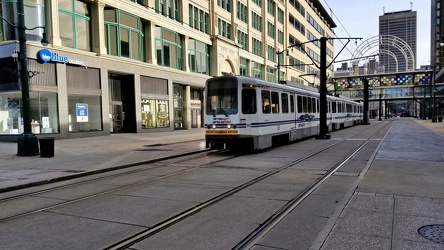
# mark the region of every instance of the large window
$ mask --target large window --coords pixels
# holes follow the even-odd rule
[[[72,0],[59,0],[58,2],[59,10],[60,36],[63,46],[89,51],[91,50],[90,27],[90,5],[86,3],[80,1]]]
[[[272,82],[276,82],[275,73],[275,69],[273,67],[267,66],[267,76],[266,80]]]
[[[267,48],[268,48],[267,51],[267,56],[268,60],[275,62],[276,55],[274,46],[268,45]]]
[[[189,25],[195,29],[208,34],[209,32],[209,14],[205,11],[194,6],[190,4],[189,7]]]
[[[238,35],[238,44],[242,45],[242,49],[249,51],[248,50],[248,37],[247,33],[246,33],[242,31],[239,30],[237,31]]]
[[[269,37],[274,38],[275,38],[275,28],[274,24],[269,21],[267,23],[267,32]]]
[[[25,26],[31,28],[45,25],[45,11],[44,0],[23,0],[24,8],[25,22]],[[17,0],[10,0],[6,1],[0,1],[0,3],[2,10],[0,16],[12,23],[16,25],[18,24],[17,5]],[[16,27],[9,25],[2,21],[0,21],[0,41],[4,40],[18,40],[18,35],[16,31]],[[41,41],[42,37],[43,29],[38,28],[31,30],[26,30],[26,39],[30,41]]]
[[[258,14],[252,11],[252,27],[257,30],[260,31],[262,31],[262,17]]]
[[[259,39],[253,38],[252,39],[252,53],[259,56],[262,56],[262,43]]]
[[[275,16],[275,8],[276,4],[275,4],[274,0],[268,0],[267,9],[268,13],[272,15],[273,16]]]
[[[204,43],[190,38],[188,41],[188,55],[190,71],[204,74],[208,75],[209,73],[209,52],[208,45]]]
[[[181,21],[181,1],[179,0],[155,0],[155,11],[174,20],[179,21]]]
[[[169,67],[177,69],[182,69],[182,45],[181,47],[182,41],[180,35],[177,33],[163,28],[156,25],[155,30],[155,41],[157,60],[157,64],[162,66]]]
[[[218,21],[218,34],[226,38],[231,39],[231,23],[228,22],[219,18]]]
[[[253,61],[252,63],[251,61],[251,69],[252,77],[260,79],[264,79],[262,77],[262,64],[258,63]]]
[[[245,58],[241,57],[240,60],[240,75],[247,76],[249,76],[249,72],[248,68],[249,60]]]
[[[248,10],[247,6],[239,1],[237,1],[237,18],[245,23],[248,23]]]
[[[167,100],[150,99],[142,97],[141,103],[142,107],[142,128],[162,128],[170,126],[169,121],[169,106]]]
[[[217,0],[217,2],[218,6],[219,6],[229,12],[231,12],[231,0]]]
[[[101,97],[99,96],[78,95],[74,94],[70,94],[68,97],[68,124],[70,132],[81,132],[100,131],[102,130],[101,101]]]
[[[32,92],[29,93],[30,99],[30,113],[32,133],[36,134],[55,133],[59,132],[58,110],[57,93],[43,92]],[[0,93],[0,134],[20,134],[24,132],[22,112],[22,105],[21,92],[8,92],[4,93]]]
[[[106,43],[107,44],[108,54],[143,61],[143,29],[141,21],[139,17],[114,9],[105,9],[105,21]]]

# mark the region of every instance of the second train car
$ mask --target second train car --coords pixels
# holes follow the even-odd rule
[[[264,81],[259,79],[242,76],[226,75],[208,79],[205,86],[206,101],[205,120],[205,129],[206,146],[210,148],[222,145],[229,149],[260,150],[268,148],[279,143],[288,142],[314,136],[319,134],[320,118],[320,103],[318,89],[306,86],[292,86]],[[330,131],[360,124],[363,118],[362,111],[362,103],[358,103],[346,98],[328,95],[327,122]]]

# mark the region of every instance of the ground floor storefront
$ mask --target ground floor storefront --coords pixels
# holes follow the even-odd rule
[[[113,133],[140,133],[199,128],[203,126],[204,96],[204,83],[209,76],[181,71],[122,58],[107,56],[98,56],[94,53],[63,49],[45,48],[38,46],[28,45],[28,61],[30,107],[32,132],[38,136],[52,136],[59,139],[106,135]],[[11,56],[17,49],[17,43],[9,43],[0,45],[0,120],[0,141],[13,141],[23,132],[22,103],[21,85],[18,76],[19,68],[17,60]]]

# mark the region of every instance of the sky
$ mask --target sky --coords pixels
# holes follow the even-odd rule
[[[369,39],[373,38],[379,34],[379,16],[389,12],[408,10],[417,11],[417,69],[422,65],[430,65],[430,36],[431,28],[430,24],[431,12],[431,0],[320,0],[324,7],[333,19],[337,26],[334,30],[337,38],[363,38],[357,41],[357,46],[354,39],[346,47],[337,57],[336,61],[350,59],[353,53],[359,45]],[[347,40],[335,40],[335,56],[340,52]],[[340,66],[341,63],[335,64],[335,69]]]

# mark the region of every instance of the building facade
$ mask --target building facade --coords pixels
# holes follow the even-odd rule
[[[417,34],[417,11],[408,10],[402,11],[385,13],[379,17],[379,36],[393,37],[393,40],[401,39],[402,43],[406,43],[413,52],[414,58],[412,59],[410,55],[404,52],[405,48],[398,46],[394,46],[394,44],[401,44],[397,42],[388,42],[380,43],[379,48],[380,53],[379,58],[380,67],[384,68],[384,73],[397,72],[403,72],[413,70],[416,68]]]
[[[302,75],[316,74],[319,79],[319,70],[313,62],[319,63],[319,37],[334,37],[332,30],[336,25],[318,0],[192,0],[97,0],[93,1],[67,0],[34,0],[25,2],[26,33],[32,131],[36,136],[50,134],[57,138],[70,138],[121,133],[136,133],[166,131],[201,127],[204,114],[204,83],[208,78],[226,73],[245,75],[276,82],[279,74],[282,80],[290,80],[301,83],[315,85],[320,82],[304,82]],[[0,32],[0,140],[10,140],[23,132],[23,120],[21,116],[21,86],[18,76],[19,68],[16,55],[19,48],[17,38],[17,0],[0,1],[3,20]],[[333,40],[329,39],[327,50],[327,61],[333,61]],[[50,43],[44,47],[40,42],[45,30]],[[277,71],[278,57],[281,68]]]
[[[439,78],[439,82],[444,82],[444,72],[441,72],[444,65],[444,22],[443,18],[444,12],[443,8],[444,0],[432,0],[431,3],[431,52],[430,50],[431,61],[430,59],[431,64],[435,66],[435,72]]]

